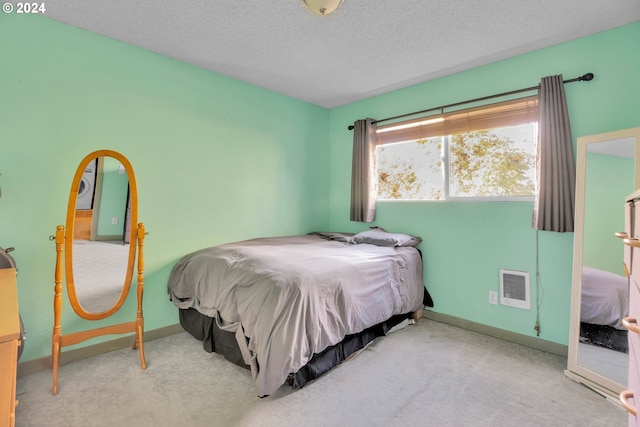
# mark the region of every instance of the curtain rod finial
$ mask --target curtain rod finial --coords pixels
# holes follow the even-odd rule
[[[348,128],[348,130],[353,130],[354,128],[354,126],[353,125],[349,125]]]
[[[592,73],[587,73],[579,78],[579,80],[584,81],[590,81],[594,78],[594,74]]]

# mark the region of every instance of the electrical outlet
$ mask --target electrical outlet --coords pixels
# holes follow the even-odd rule
[[[489,303],[492,304],[497,304],[497,292],[493,291],[489,291]]]
[[[112,217],[112,225],[116,225],[118,222],[118,218],[116,217]]]

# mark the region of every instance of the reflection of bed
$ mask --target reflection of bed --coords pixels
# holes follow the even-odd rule
[[[628,314],[628,279],[616,274],[591,267],[583,266],[581,305],[581,341],[610,348],[619,351],[627,352],[627,332],[621,322]]]
[[[175,265],[169,279],[170,300],[180,308],[181,323],[194,337],[205,340],[205,349],[217,351],[238,365],[250,365],[258,396],[268,396],[288,380],[299,386],[321,374],[422,307],[432,304],[423,284],[421,255],[414,246],[420,241],[375,229],[355,236],[344,233],[324,233],[310,235],[256,239],[206,248],[186,256]],[[375,240],[357,240],[360,235]],[[380,246],[389,244],[402,244],[410,246]]]

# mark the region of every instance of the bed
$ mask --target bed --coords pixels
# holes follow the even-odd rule
[[[622,319],[628,315],[628,301],[629,297],[628,286],[628,279],[620,275],[588,266],[584,266],[582,275],[581,318],[581,342],[607,347],[617,351],[628,352],[627,331],[622,324]]]
[[[258,397],[267,397],[286,382],[298,387],[322,374],[376,337],[384,334],[412,314],[434,304],[424,286],[422,256],[416,246],[421,239],[409,235],[392,233],[376,228],[358,234],[313,232],[307,235],[251,239],[202,249],[184,256],[173,268],[168,281],[169,298],[178,307],[182,326],[195,337],[204,341],[205,350],[219,352],[236,364],[250,367]]]

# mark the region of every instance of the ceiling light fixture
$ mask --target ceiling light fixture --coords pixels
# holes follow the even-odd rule
[[[343,0],[303,0],[306,6],[315,13],[322,15],[327,15],[335,11],[339,7]]]

